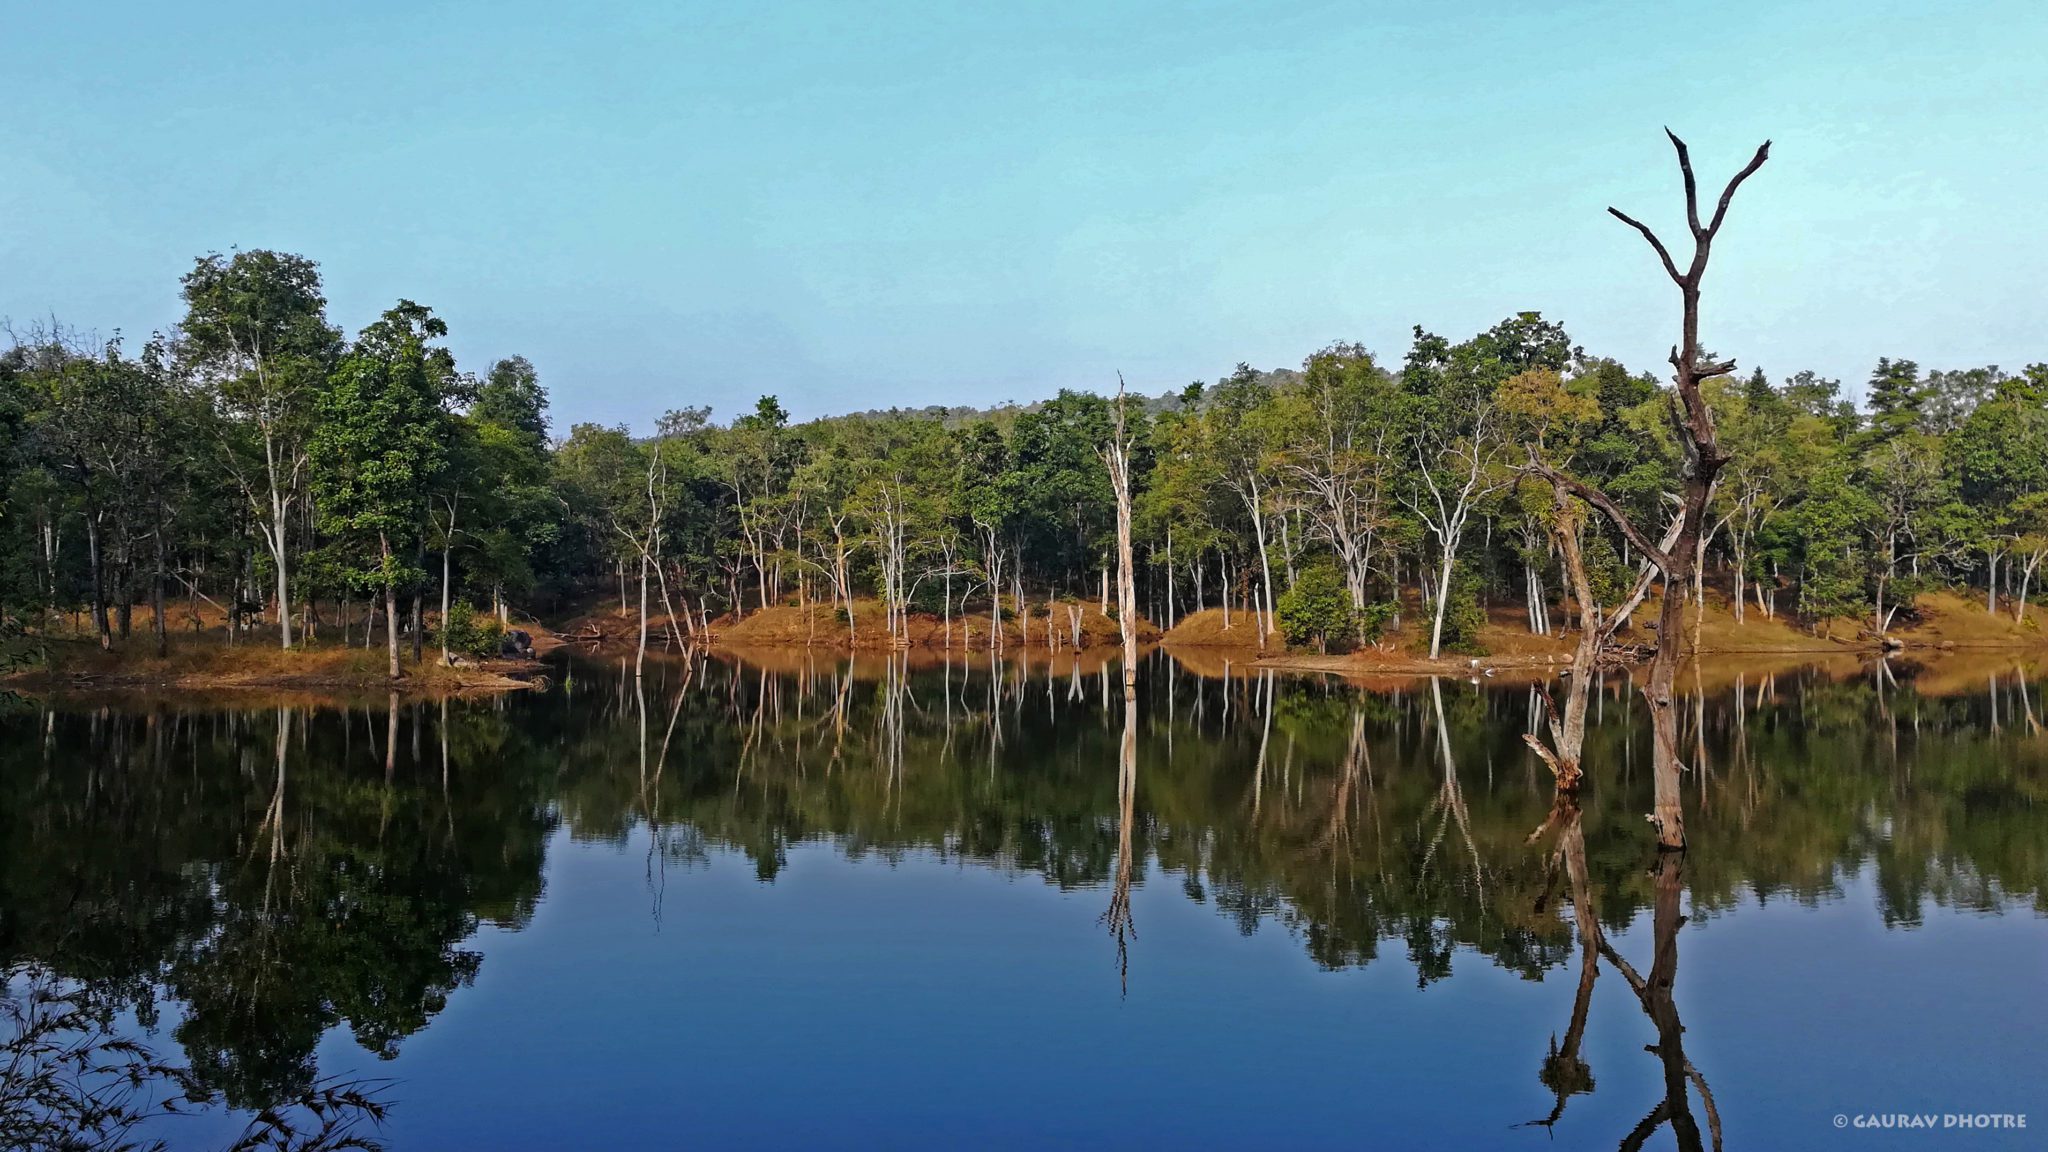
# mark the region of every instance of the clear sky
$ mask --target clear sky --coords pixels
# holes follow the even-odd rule
[[[1239,361],[1286,367],[1331,340],[1358,340],[1397,363],[1415,324],[1458,338],[1526,308],[1560,319],[1588,349],[1652,369],[1675,336],[1674,294],[1638,237],[1601,213],[1611,203],[1671,229],[1681,203],[1663,124],[1689,139],[1704,182],[1717,186],[1768,135],[1774,157],[1740,199],[1708,280],[1707,344],[1780,376],[1807,367],[1859,383],[1881,353],[1946,367],[2048,360],[2048,3],[1609,3],[676,3],[6,3],[0,85],[0,315],[140,334],[177,321],[176,280],[197,254],[239,246],[291,249],[322,262],[334,319],[352,333],[401,295],[435,307],[467,366],[516,351],[534,360],[555,396],[557,421],[650,422],[665,407],[709,403],[722,419],[772,391],[799,417],[879,406],[1037,399],[1063,386],[1111,388],[1118,368],[1147,393],[1224,373]]]

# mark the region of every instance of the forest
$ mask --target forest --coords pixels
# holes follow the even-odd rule
[[[1572,620],[1550,474],[1571,474],[1642,526],[1672,521],[1686,461],[1672,386],[1578,345],[1557,321],[1526,311],[1462,339],[1417,328],[1398,360],[1343,341],[1313,352],[1296,368],[1235,370],[1153,396],[1063,390],[1045,402],[989,408],[872,411],[795,423],[773,395],[723,424],[685,388],[646,436],[623,426],[552,426],[542,375],[522,356],[459,366],[432,309],[404,299],[349,338],[329,314],[318,265],[302,255],[253,249],[200,257],[182,279],[183,321],[145,341],[91,338],[55,322],[10,330],[0,370],[0,610],[14,636],[86,636],[108,649],[225,624],[225,644],[384,641],[393,667],[520,617],[556,620],[606,602],[683,640],[772,605],[814,606],[854,644],[905,640],[912,615],[984,621],[977,645],[1053,627],[1055,602],[1111,603],[1117,508],[1107,450],[1125,427],[1140,614],[1163,628],[1207,607],[1248,616],[1254,637],[1320,647],[1394,641],[1430,654],[1473,650],[1486,609],[1514,605],[1533,633],[1555,633]],[[1918,593],[1957,586],[2021,620],[2048,545],[2048,365],[1938,369],[1884,355],[1852,402],[1837,379],[1751,369],[1702,382],[1725,456],[1698,533],[1688,592],[1810,627],[1845,618],[1878,637],[1912,614]],[[1598,601],[1613,604],[1649,565],[1612,515],[1573,521]]]

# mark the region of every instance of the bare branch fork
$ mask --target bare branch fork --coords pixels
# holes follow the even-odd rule
[[[1696,460],[1688,452],[1688,462],[1711,477],[1726,461],[1716,442],[1712,418],[1696,390],[1698,382],[1734,372],[1735,360],[1705,359],[1698,345],[1698,308],[1700,288],[1709,260],[1712,244],[1724,222],[1736,190],[1767,161],[1771,142],[1761,144],[1748,163],[1729,180],[1718,200],[1710,222],[1701,225],[1697,185],[1686,144],[1667,128],[1666,133],[1676,152],[1683,179],[1688,226],[1694,241],[1693,258],[1681,274],[1668,248],[1651,228],[1611,205],[1606,211],[1640,233],[1653,248],[1670,278],[1680,289],[1684,307],[1682,346],[1673,346],[1669,359],[1678,375],[1682,420],[1700,452]]]

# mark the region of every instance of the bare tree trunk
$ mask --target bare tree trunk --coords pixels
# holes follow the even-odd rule
[[[1119,623],[1123,650],[1123,677],[1126,700],[1133,703],[1137,670],[1137,618],[1133,545],[1133,518],[1129,463],[1130,444],[1125,440],[1124,396],[1120,377],[1115,437],[1104,454],[1110,471],[1117,512],[1118,588]]]
[[[1266,624],[1272,613],[1271,587],[1272,583],[1271,567],[1262,507],[1263,501],[1256,474],[1247,478],[1247,489],[1241,494],[1253,523],[1266,594],[1265,619],[1261,619],[1257,610],[1256,593],[1254,601],[1255,630],[1259,649],[1263,651],[1267,643]]]
[[[266,534],[266,543],[270,545],[276,571],[276,594],[279,605],[280,644],[282,648],[290,648],[293,642],[289,611],[286,536],[286,505],[278,485],[273,449],[266,431],[266,455],[273,457],[270,466],[270,477],[272,513],[270,532]]]
[[[384,594],[389,677],[394,681],[401,678],[398,635],[396,625],[398,619],[395,584],[395,575],[392,569],[392,555],[387,535],[379,532],[380,549],[384,570]]]
[[[1453,535],[1445,543],[1441,560],[1436,589],[1430,650],[1430,659],[1438,659],[1441,652],[1441,642],[1456,554],[1457,536]]]
[[[639,583],[639,614],[635,668],[636,681],[642,675],[647,646],[648,624],[648,583],[647,579],[648,559],[644,550],[641,555],[641,567]]]
[[[451,607],[450,591],[452,567],[452,545],[457,525],[459,497],[450,499],[449,506],[450,517],[444,540],[440,593],[440,646],[443,665],[450,663],[450,653],[448,645],[448,619]]]
[[[1735,621],[1738,625],[1745,623],[1744,593],[1745,589],[1747,550],[1747,539],[1743,536],[1737,536],[1735,548],[1735,568],[1733,588],[1732,608]]]

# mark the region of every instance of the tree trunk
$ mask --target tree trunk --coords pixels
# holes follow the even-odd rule
[[[647,646],[648,624],[648,558],[643,550],[641,557],[641,568],[639,582],[639,620],[635,667],[636,680],[642,675]]]
[[[392,567],[392,555],[387,535],[379,532],[380,550],[384,568],[384,595],[389,677],[394,681],[401,678],[398,635],[396,627],[397,609],[395,579]]]
[[[266,542],[270,544],[276,571],[276,594],[279,605],[280,648],[290,649],[293,641],[288,604],[289,587],[286,552],[286,524],[285,503],[278,487],[273,463],[271,474],[272,521]]]
[[[1270,620],[1273,608],[1271,597],[1272,577],[1263,514],[1261,508],[1262,500],[1255,476],[1249,480],[1248,494],[1244,499],[1253,522],[1263,578],[1267,596],[1265,604],[1265,620],[1260,620],[1255,609],[1255,627],[1259,649],[1263,651],[1267,645],[1266,621]]]
[[[1683,849],[1686,843],[1681,802],[1680,764],[1677,753],[1677,720],[1674,702],[1674,685],[1680,645],[1676,639],[1683,628],[1684,609],[1683,583],[1666,579],[1660,606],[1659,642],[1651,664],[1646,696],[1652,720],[1654,799],[1652,819],[1661,849]]]
[[[1700,287],[1712,246],[1737,188],[1768,160],[1769,142],[1759,147],[1748,164],[1729,181],[1708,222],[1702,223],[1695,179],[1686,145],[1667,130],[1683,175],[1688,225],[1695,245],[1692,257],[1683,273],[1667,247],[1648,226],[1610,206],[1609,213],[1641,234],[1656,252],[1664,269],[1681,293],[1681,340],[1671,351],[1675,388],[1671,416],[1682,454],[1683,487],[1676,539],[1656,558],[1663,577],[1658,643],[1646,690],[1653,728],[1654,821],[1660,849],[1681,850],[1686,844],[1682,816],[1673,685],[1682,642],[1684,596],[1694,569],[1706,524],[1707,506],[1721,470],[1729,460],[1718,439],[1713,414],[1701,389],[1702,380],[1728,375],[1736,368],[1733,360],[1710,360],[1702,350],[1699,338]],[[1630,543],[1647,552],[1650,547],[1622,510],[1603,494],[1577,481],[1566,481],[1573,492],[1594,505],[1616,523]]]
[[[106,601],[104,565],[97,521],[90,512],[83,516],[87,533],[91,590],[91,618],[94,624],[99,646],[102,651],[111,651],[112,639]]]
[[[442,569],[440,587],[440,650],[444,666],[450,662],[450,653],[448,645],[448,621],[451,605],[452,542],[456,531],[457,513],[457,502],[450,501],[450,518],[442,552]]]
[[[1445,542],[1436,588],[1430,651],[1430,659],[1440,658],[1442,635],[1449,595],[1450,583],[1454,570],[1456,550],[1456,540],[1454,536]]]
[[[165,591],[165,559],[162,532],[156,533],[151,590],[151,602],[157,655],[161,658],[167,655],[167,629]]]
[[[1735,621],[1739,626],[1745,622],[1744,593],[1745,589],[1747,546],[1746,537],[1738,537],[1735,550],[1734,592],[1732,606]]]

